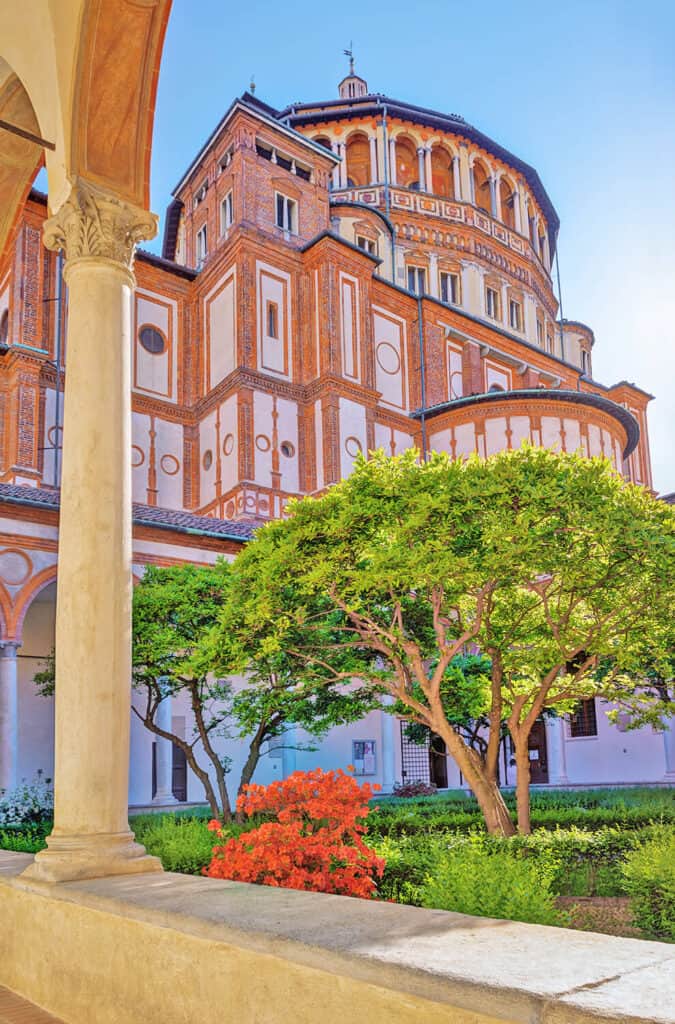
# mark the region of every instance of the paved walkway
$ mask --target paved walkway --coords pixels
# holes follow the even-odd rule
[[[5,988],[0,986],[0,1024],[64,1024],[60,1020]]]

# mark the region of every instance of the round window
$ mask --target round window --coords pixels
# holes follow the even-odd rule
[[[204,470],[210,470],[213,460],[213,455],[211,450],[206,450],[204,453],[202,462]]]
[[[151,354],[161,354],[165,351],[166,345],[164,335],[157,329],[150,326],[144,326],[139,333],[139,340],[142,347]]]
[[[283,441],[280,446],[280,450],[283,455],[288,458],[292,458],[295,454],[295,447],[291,442],[287,441]]]

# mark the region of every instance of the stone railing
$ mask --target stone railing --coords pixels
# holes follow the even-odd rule
[[[497,1024],[673,1024],[672,994],[675,989],[675,947],[666,944],[493,920],[405,906],[170,874],[126,876],[56,884],[29,882],[19,874],[32,861],[29,855],[0,852],[0,983],[51,1012],[68,1024],[186,1023],[293,1024]]]
[[[550,273],[526,237],[467,202],[447,199],[418,190],[390,185],[389,194],[391,210],[397,213],[415,213],[435,217],[450,223],[472,226],[484,235],[501,243],[515,253],[530,260],[550,280]],[[358,202],[385,210],[385,189],[383,185],[331,190],[331,201]]]

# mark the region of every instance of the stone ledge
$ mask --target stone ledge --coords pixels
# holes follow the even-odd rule
[[[29,855],[0,852],[0,981],[74,1024],[124,1024],[139,1020],[171,1024],[196,1019],[205,1024],[232,1018],[240,1024],[316,1024],[344,1024],[361,1016],[370,1023],[478,1024],[494,1021],[528,1024],[580,1024],[604,1022],[674,1024],[670,1001],[675,984],[675,948],[666,944],[477,918],[444,912],[170,874],[108,878],[54,885],[29,883],[18,875],[32,861]]]

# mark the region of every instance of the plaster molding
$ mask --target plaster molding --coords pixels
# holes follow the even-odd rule
[[[158,229],[158,217],[78,177],[68,198],[54,215],[45,222],[43,230],[43,241],[47,248],[55,251],[64,250],[68,262],[88,258],[102,258],[120,264],[131,272],[136,244],[142,240],[154,238]]]

